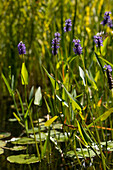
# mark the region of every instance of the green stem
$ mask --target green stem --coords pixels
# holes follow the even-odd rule
[[[31,123],[31,124],[33,131],[35,142],[37,153],[37,155],[39,159],[40,162],[41,160],[38,146],[36,139],[36,135],[35,134],[33,122],[30,110],[29,111],[29,115]]]

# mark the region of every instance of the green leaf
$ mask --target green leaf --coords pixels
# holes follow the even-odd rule
[[[109,115],[113,112],[113,108],[110,108],[109,110],[105,112],[94,121],[86,127],[89,128],[95,124],[93,123],[95,123],[100,120],[102,121],[106,120]]]
[[[26,154],[22,154],[18,155],[14,155],[7,157],[7,160],[12,163],[24,164],[28,164],[40,162],[39,161],[38,157],[35,156],[35,154],[30,154],[32,155]]]
[[[63,87],[65,90],[68,96],[72,103],[73,110],[78,109],[80,112],[82,109],[82,107],[78,101],[72,97],[72,95],[68,92],[64,86]]]
[[[4,153],[4,151],[1,147],[0,150],[0,155]]]
[[[98,56],[95,52],[95,54],[97,61],[97,62],[101,68],[104,74],[104,70],[103,67],[105,64],[105,62],[102,64],[100,60],[102,57],[98,57]]]
[[[0,147],[4,147],[6,144],[6,142],[1,140],[0,141]]]
[[[104,113],[101,117],[101,121],[103,121],[107,119],[113,111],[113,108],[111,108],[105,112]]]
[[[22,85],[28,85],[28,74],[24,61],[22,64],[21,73],[21,77]]]
[[[107,45],[109,37],[107,37],[103,42],[103,46],[101,46],[101,52],[102,56],[106,56],[105,55],[107,51]]]
[[[43,65],[43,68],[47,74],[50,79],[51,82],[54,88],[54,89],[59,90],[59,84],[58,83],[53,76],[50,75],[47,71]]]
[[[59,116],[54,116],[54,117],[45,122],[45,126],[50,126],[58,117]]]
[[[81,123],[77,121],[78,127],[79,132],[82,138],[86,145],[90,142],[91,144],[92,142],[92,140],[91,139],[82,126]]]
[[[39,88],[37,89],[35,95],[34,104],[40,106],[42,105],[42,98],[41,87],[37,87]]]
[[[3,74],[2,72],[2,77],[5,83],[10,94],[11,95],[13,95],[13,93],[12,89],[11,89],[9,84],[7,80]]]
[[[49,114],[51,112],[50,108],[45,97],[44,96],[45,103]]]
[[[14,141],[10,141],[14,144],[24,145],[31,144],[35,144],[35,142],[33,138],[23,137],[21,138],[16,138],[18,139]]]
[[[113,66],[113,64],[108,61],[105,59],[101,57],[98,58],[101,59],[103,61],[104,65],[103,66],[107,63],[109,66],[110,64],[112,68]]]
[[[29,96],[29,103],[33,97],[34,91],[34,86],[32,86]]]
[[[80,77],[82,78],[84,86],[86,86],[85,80],[85,76],[84,72],[80,66],[79,67]]]
[[[11,136],[11,133],[7,132],[0,132],[0,139],[3,139],[8,137]]]
[[[90,84],[92,85],[95,90],[98,90],[97,86],[90,71],[89,72],[86,70],[87,75],[86,73],[86,75]]]
[[[41,131],[39,135],[39,133],[37,134],[36,135],[36,141],[40,142],[40,140],[43,141],[45,141],[47,136],[46,133],[42,132]],[[31,138],[34,138],[34,135],[30,135]]]
[[[62,102],[65,106],[69,107],[67,102],[59,97],[60,96],[56,95],[57,99]]]

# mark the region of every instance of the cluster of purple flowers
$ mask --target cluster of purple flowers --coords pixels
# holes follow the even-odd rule
[[[112,72],[112,69],[110,65],[104,65],[104,67],[102,67],[106,70],[104,71],[109,70],[109,72]]]
[[[61,39],[60,37],[60,33],[56,32],[58,33],[53,34],[55,35],[55,37],[52,41],[52,54],[55,55],[59,52],[58,51],[57,49],[59,48],[59,43]]]
[[[110,20],[110,15],[108,15],[112,13],[110,12],[105,12],[104,16],[104,20],[100,23],[104,26],[107,24],[111,29],[113,26],[111,18]]]
[[[20,41],[20,43],[18,45],[18,49],[19,55],[24,54],[26,54],[26,50],[25,43],[24,45],[22,41]]]
[[[74,53],[80,55],[82,53],[82,49],[79,38],[78,40],[76,39],[77,40],[73,39],[74,45],[73,49]]]
[[[101,36],[95,35],[94,38],[94,42],[96,43],[96,47],[99,47],[100,49],[100,46],[103,46],[103,41]]]
[[[71,19],[67,19],[65,22],[64,32],[72,31],[71,30],[71,28],[72,24]]]

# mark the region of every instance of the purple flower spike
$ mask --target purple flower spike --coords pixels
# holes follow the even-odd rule
[[[113,27],[112,20],[111,21],[109,14],[110,16],[111,12],[105,12],[104,16],[104,20],[100,23],[104,26],[107,24],[111,29]]]
[[[71,30],[71,25],[72,27],[71,19],[67,19],[65,22],[64,32],[72,31]]]
[[[76,39],[77,40],[73,39],[74,45],[73,49],[74,53],[80,55],[82,53],[82,49],[79,38],[78,40]]]
[[[61,40],[60,36],[60,32],[59,34],[58,32],[53,35],[55,35],[55,39],[56,37],[58,42]]]
[[[104,67],[102,67],[106,70],[104,71],[109,70],[109,72],[112,72],[112,69],[110,65],[104,65]]]
[[[54,38],[52,41],[52,47],[53,51],[52,49],[52,54],[55,55],[59,52],[56,50],[60,47],[58,45],[59,43],[57,38]]]
[[[102,37],[100,36],[94,36],[94,42],[96,43],[96,47],[99,47],[100,49],[100,46],[103,46],[102,42],[103,44]]]
[[[18,47],[19,55],[24,54],[26,54],[26,49],[25,44],[23,44],[22,40],[18,45]]]

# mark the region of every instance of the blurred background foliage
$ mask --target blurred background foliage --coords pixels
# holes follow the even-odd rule
[[[104,1],[104,0],[68,0],[62,1],[64,0],[42,0],[44,1],[36,0],[17,0],[19,1],[11,0],[1,0],[0,3],[0,71],[4,73],[6,77],[10,77],[9,73],[14,74],[15,78],[15,85],[18,86],[20,71],[22,60],[19,56],[17,46],[20,41],[24,41],[22,42],[25,43],[27,51],[26,58],[26,63],[29,74],[29,79],[30,87],[33,85],[37,86],[42,83],[42,79],[41,64],[42,64],[47,68],[48,72],[54,73],[55,69],[53,63],[55,63],[55,58],[52,54],[51,46],[51,42],[54,37],[54,33],[58,31],[61,34],[60,53],[57,63],[60,61],[62,56],[67,59],[72,56],[73,56],[72,43],[73,38],[80,38],[85,58],[85,62],[86,68],[91,67],[91,63],[94,59],[94,44],[93,37],[97,32],[101,31],[110,32],[111,36],[108,43],[109,45],[109,49],[107,53],[107,59],[112,62],[113,53],[112,52],[112,33],[110,29],[106,27],[103,27],[100,23],[103,19],[105,11],[112,11],[111,18],[113,20],[113,0],[108,0]],[[72,30],[68,35],[64,33],[63,28],[65,24],[65,20],[69,18],[72,20],[73,25]],[[0,80],[0,91],[4,92],[6,92],[2,80]],[[74,68],[74,71],[77,72],[76,64],[77,60],[72,63],[71,67]],[[60,68],[60,63],[56,66]],[[97,70],[93,70],[93,73],[97,72]]]

